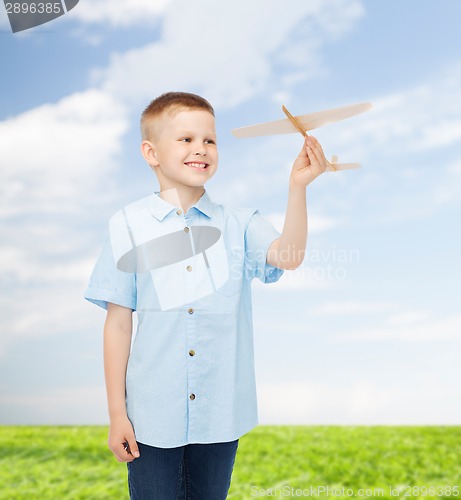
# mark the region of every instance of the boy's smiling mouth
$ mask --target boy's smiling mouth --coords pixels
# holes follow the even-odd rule
[[[189,166],[196,169],[202,170],[206,169],[209,165],[207,163],[201,162],[186,162],[185,165]]]

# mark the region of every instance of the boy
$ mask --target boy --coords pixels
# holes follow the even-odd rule
[[[276,282],[286,269],[296,269],[303,260],[307,236],[306,186],[325,170],[327,163],[321,147],[313,137],[307,137],[290,173],[288,204],[282,235],[254,209],[224,207],[211,201],[203,185],[216,173],[218,163],[214,111],[209,102],[193,93],[169,92],[152,101],[142,114],[141,123],[142,139],[141,152],[159,180],[160,191],[128,205],[111,217],[105,245],[92,273],[85,298],[107,310],[104,332],[104,362],[110,424],[108,445],[119,462],[127,462],[129,491],[131,499],[223,499],[227,496],[239,438],[257,425],[256,391],[254,373],[251,303],[251,280],[256,277],[265,283]],[[137,310],[138,328],[131,352],[132,312]]]

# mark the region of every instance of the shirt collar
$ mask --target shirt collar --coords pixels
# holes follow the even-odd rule
[[[177,208],[161,198],[159,195],[159,191],[155,191],[151,198],[149,206],[150,211],[159,221],[163,221],[164,218],[172,211],[177,209]],[[189,208],[189,210],[193,208],[198,210],[211,219],[212,213],[213,215],[214,204],[211,200],[206,190],[196,203]]]

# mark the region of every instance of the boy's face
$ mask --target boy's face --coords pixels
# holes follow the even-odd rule
[[[216,141],[215,120],[212,114],[204,110],[189,110],[177,112],[174,116],[162,116],[154,126],[157,131],[150,141],[143,141],[142,148],[143,155],[156,173],[162,190],[185,186],[194,187],[201,187],[216,173],[218,162],[218,154]]]

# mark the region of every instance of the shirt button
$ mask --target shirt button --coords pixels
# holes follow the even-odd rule
[[[191,357],[195,355],[195,352],[192,348],[190,351],[189,349],[189,354]]]
[[[187,271],[191,272],[192,270],[192,265],[191,267],[190,265],[186,267]]]
[[[189,398],[192,400],[195,400],[196,397],[195,394],[191,393],[193,394],[190,394]]]
[[[189,227],[185,227],[184,230],[187,234],[189,231]]]
[[[193,314],[194,313],[194,309],[193,308],[189,308],[188,311],[189,314]]]
[[[182,213],[182,210],[178,210],[176,211],[177,215],[182,215],[183,211]]]

